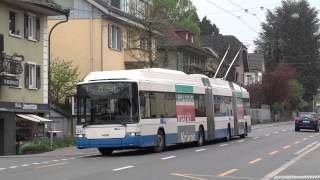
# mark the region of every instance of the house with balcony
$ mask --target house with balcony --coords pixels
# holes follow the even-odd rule
[[[262,82],[262,78],[265,71],[265,65],[264,56],[263,54],[253,53],[249,53],[248,56],[248,63],[249,71],[244,73],[244,84],[245,86]]]
[[[143,35],[144,27],[141,23],[141,16],[138,12],[144,12],[149,4],[145,1],[139,0],[74,0],[71,14],[68,23],[65,23],[56,28],[51,38],[51,54],[52,58],[59,58],[68,61],[72,61],[75,66],[77,66],[82,78],[92,71],[96,71],[119,70],[141,68],[147,66],[149,55],[147,50],[150,45],[155,51],[155,44],[153,40],[151,45]],[[49,22],[50,27],[63,19],[63,17],[58,16],[54,17],[50,17]]]
[[[61,15],[68,12],[52,0],[0,0],[0,155],[10,155],[16,153],[16,143],[17,137],[24,138],[39,136],[43,136],[46,126],[44,122],[50,121],[43,117],[49,112],[48,103],[48,40],[47,17],[51,15]]]
[[[197,46],[194,42],[194,34],[190,31],[186,29],[177,29],[170,32],[157,41],[159,42],[158,48],[158,52],[160,55],[159,59],[159,63],[160,67],[170,69],[182,71],[189,74],[203,74],[212,77],[216,69],[219,57],[217,55],[210,52],[200,46]]]

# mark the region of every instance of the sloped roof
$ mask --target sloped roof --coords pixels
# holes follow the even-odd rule
[[[186,49],[190,51],[194,51],[198,53],[200,53],[208,57],[214,56],[211,53],[196,45],[182,38],[178,35],[176,33],[174,29],[173,31],[169,31],[165,36],[165,37],[159,39],[159,47],[160,49],[164,47],[175,48],[181,48]]]
[[[44,8],[61,13],[62,14],[68,14],[69,12],[69,10],[64,8],[60,5],[58,4],[53,0],[16,0],[22,3],[25,3],[30,4]]]
[[[249,53],[248,56],[248,61],[249,71],[255,71],[255,70],[263,72],[264,70],[264,58],[263,54],[259,54]]]

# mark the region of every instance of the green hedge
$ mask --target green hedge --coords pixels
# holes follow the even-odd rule
[[[39,138],[24,142],[18,149],[18,154],[29,154],[40,153],[49,151],[60,148],[68,147],[74,145],[74,138],[72,137],[68,137],[70,138],[57,138],[53,139],[53,142],[52,147],[51,149],[50,139],[46,138]]]

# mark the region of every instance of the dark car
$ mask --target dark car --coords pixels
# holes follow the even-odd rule
[[[319,132],[319,119],[316,113],[312,112],[300,112],[295,118],[295,131],[300,131],[300,129],[311,129],[316,131],[314,132]]]

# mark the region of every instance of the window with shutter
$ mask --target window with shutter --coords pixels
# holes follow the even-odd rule
[[[0,34],[0,55],[4,50],[4,39],[3,34]]]
[[[28,25],[29,27],[28,22],[28,15],[26,14],[24,14],[24,36],[27,40],[29,34],[28,29],[29,31]]]
[[[41,69],[40,65],[36,65],[36,88],[39,89],[41,88]]]
[[[25,75],[24,80],[25,78],[25,88],[29,88],[29,64],[26,63],[24,69]]]
[[[36,33],[35,31],[36,35],[36,40],[39,41],[40,41],[40,26],[41,26],[40,22],[40,18],[38,17],[36,17]]]

